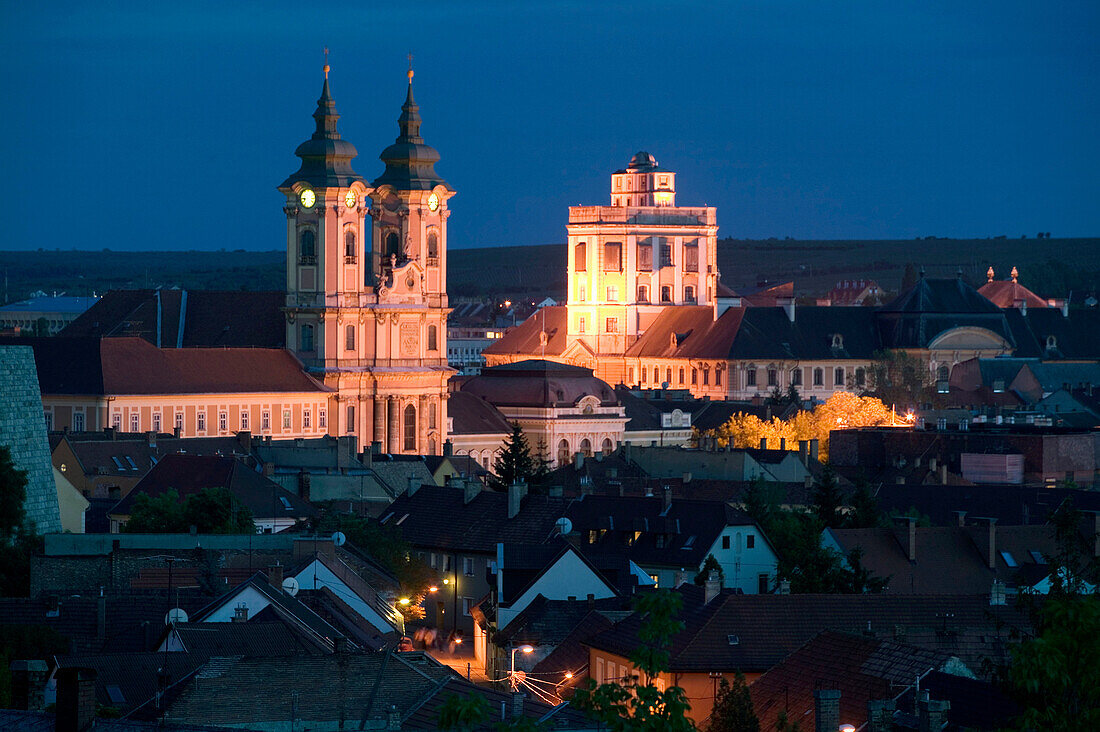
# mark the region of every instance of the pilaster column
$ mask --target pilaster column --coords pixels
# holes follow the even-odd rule
[[[387,397],[387,412],[388,420],[387,451],[391,454],[396,454],[400,452],[400,441],[401,435],[399,415],[400,404],[398,398],[392,395]]]
[[[417,419],[418,446],[417,452],[421,454],[425,454],[428,446],[428,425],[429,397],[426,395],[420,395]]]
[[[386,399],[383,397],[376,397],[373,402],[373,432],[371,436],[371,440],[380,442],[383,448],[387,445],[386,430]]]

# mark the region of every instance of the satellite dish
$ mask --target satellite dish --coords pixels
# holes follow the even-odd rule
[[[184,623],[188,622],[188,614],[182,609],[177,607],[170,610],[166,613],[165,620],[165,625],[172,625]]]
[[[565,517],[562,517],[556,520],[555,525],[558,529],[561,535],[566,535],[570,533],[573,527],[571,520]]]
[[[332,535],[332,543],[337,547],[343,546],[346,541],[346,536],[342,532],[338,531]]]
[[[295,577],[286,577],[282,583],[282,588],[284,592],[292,597],[296,596],[299,590],[299,584]]]

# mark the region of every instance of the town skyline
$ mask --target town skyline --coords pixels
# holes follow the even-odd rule
[[[1097,143],[1087,128],[1096,111],[1096,51],[1088,43],[1100,14],[1087,3],[1060,7],[1055,14],[1026,3],[988,14],[977,5],[933,14],[922,9],[822,8],[809,4],[699,12],[684,4],[582,8],[558,4],[523,7],[481,2],[459,8],[431,4],[409,9],[354,9],[328,16],[280,4],[264,8],[142,9],[124,4],[103,11],[10,9],[4,32],[7,99],[8,123],[3,152],[17,178],[7,197],[16,211],[0,249],[278,249],[285,229],[276,183],[294,168],[293,148],[308,134],[321,80],[321,48],[330,48],[331,82],[343,136],[359,149],[353,167],[368,180],[382,171],[376,154],[394,138],[408,52],[412,52],[426,141],[440,151],[439,173],[455,188],[452,248],[563,242],[567,205],[607,204],[606,177],[642,149],[679,174],[681,204],[717,206],[720,238],[909,239],[919,236],[1088,236],[1100,228],[1085,191],[1097,189]]]

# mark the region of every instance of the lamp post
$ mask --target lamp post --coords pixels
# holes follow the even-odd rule
[[[517,684],[515,678],[515,654],[517,650],[527,654],[532,653],[534,649],[530,644],[511,648],[511,662],[510,683],[513,690],[517,689]]]

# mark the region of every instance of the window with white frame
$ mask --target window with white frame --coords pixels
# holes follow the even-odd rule
[[[303,410],[302,419],[302,423],[303,429],[311,429],[311,412],[308,408]]]
[[[122,425],[122,417],[121,413],[117,412],[112,415],[112,428],[117,431],[121,431]]]
[[[269,410],[263,410],[261,413],[261,431],[269,431],[271,428],[271,414]]]
[[[204,432],[206,429],[206,415],[205,411],[198,411],[196,416],[197,420],[197,430],[200,432]]]
[[[283,409],[282,414],[282,427],[285,431],[291,429],[292,425],[292,413],[290,409]]]
[[[327,411],[323,408],[318,408],[318,427],[323,429],[327,427]]]
[[[228,431],[228,413],[225,411],[219,411],[218,420],[218,429],[223,432]]]
[[[247,407],[241,409],[239,423],[240,421],[240,428],[242,431],[249,430],[249,412]]]
[[[139,414],[135,413],[131,413],[130,418],[130,432],[136,433],[140,431],[140,418]]]
[[[74,411],[73,415],[72,426],[73,431],[80,432],[85,430],[85,413],[82,411]],[[154,419],[154,429],[159,430],[159,421],[160,415],[157,413],[153,415]]]
[[[174,415],[174,428],[178,430],[182,430],[183,426],[184,415],[182,411],[176,411]]]

